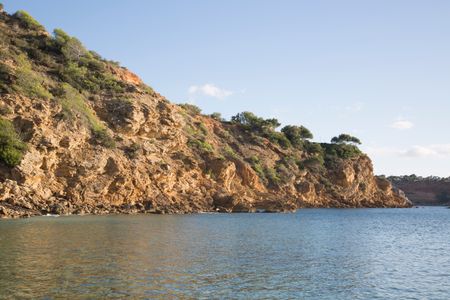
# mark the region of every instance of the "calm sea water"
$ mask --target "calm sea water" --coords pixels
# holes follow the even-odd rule
[[[167,215],[43,217],[20,220],[0,221],[0,299],[62,299],[96,299],[100,298],[137,299],[147,298],[174,299],[401,299],[450,299],[450,208],[418,208],[414,209],[393,209],[303,210],[295,214],[224,214],[171,216]]]

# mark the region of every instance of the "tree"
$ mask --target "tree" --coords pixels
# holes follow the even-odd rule
[[[281,130],[293,145],[297,146],[302,144],[303,141],[308,139],[312,139],[313,137],[312,133],[305,127],[303,126],[288,125],[284,127]]]
[[[223,119],[221,113],[217,112],[215,112],[211,114],[210,117],[218,121],[223,121]]]
[[[331,143],[338,144],[355,144],[360,145],[361,143],[361,141],[357,138],[348,134],[341,134],[337,137],[333,137],[331,140]]]
[[[261,118],[250,112],[241,112],[231,118],[231,121],[246,127],[249,129],[260,132],[272,131],[281,125],[277,119],[273,118],[269,119],[265,119]]]
[[[79,61],[82,57],[87,55],[89,53],[86,49],[78,39],[70,36],[61,29],[55,29],[54,34],[55,40],[60,48],[62,53],[67,60],[72,61]]]

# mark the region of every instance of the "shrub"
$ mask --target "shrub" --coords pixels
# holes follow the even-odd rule
[[[287,148],[291,146],[291,144],[290,142],[284,134],[279,132],[273,131],[269,132],[267,132],[264,136],[268,138],[271,142],[279,145],[283,147],[283,148]]]
[[[150,95],[154,95],[155,93],[155,92],[152,87],[151,87],[144,83],[141,83],[139,87],[147,94]]]
[[[309,142],[307,140],[304,145],[304,147],[307,153],[312,154],[321,155],[323,154],[323,150],[321,144]]]
[[[300,164],[301,164],[301,168],[306,168],[315,171],[320,171],[324,166],[324,160],[322,156],[319,156],[315,157],[311,157],[302,161]]]
[[[26,149],[26,145],[20,138],[18,134],[15,130],[13,124],[8,120],[0,118],[0,161],[8,166],[13,167],[17,165],[21,162],[24,153]]]
[[[98,90],[98,87],[93,85],[87,78],[87,73],[88,71],[86,67],[79,66],[78,63],[73,62],[69,62],[66,66],[62,67],[59,72],[63,80],[71,85],[80,89]]]
[[[202,135],[204,136],[208,134],[208,130],[207,128],[203,122],[200,122],[197,124],[200,130],[201,134]]]
[[[192,138],[188,140],[188,145],[196,149],[202,151],[200,152],[205,152],[210,153],[208,152],[213,152],[214,150],[213,146],[207,142],[199,139],[192,139]]]
[[[265,182],[267,181],[267,179],[265,175],[264,168],[261,163],[260,159],[256,156],[253,156],[246,160],[249,162],[253,169],[261,179]]]
[[[93,137],[96,142],[101,145],[108,148],[115,148],[115,142],[108,132],[106,128],[97,117],[94,111],[90,108],[85,99],[79,92],[67,83],[63,83],[56,92],[56,93],[60,95],[59,100],[62,106],[64,115],[68,118],[74,118],[78,116],[88,125],[92,132]]]
[[[200,114],[201,113],[201,109],[197,106],[192,104],[184,103],[186,104],[179,104],[179,106],[183,108],[188,114],[192,116],[196,116]]]
[[[281,182],[281,180],[278,175],[275,169],[266,167],[264,173],[265,173],[265,177],[269,180],[269,183],[274,186],[278,186]]]
[[[225,157],[233,159],[238,159],[238,155],[236,153],[231,147],[227,145],[228,146],[225,146],[223,150],[224,150]]]
[[[40,30],[45,30],[45,28],[37,21],[27,12],[23,10],[18,10],[14,15],[14,17],[18,18],[25,27],[29,29]]]
[[[13,112],[12,110],[9,106],[5,105],[0,105],[0,115],[7,115],[12,113]]]
[[[8,66],[0,62],[0,89],[3,91],[10,91],[12,79],[11,75],[13,72],[13,70]]]
[[[62,80],[68,82],[73,86],[80,90],[87,90],[91,92],[97,92],[103,89],[111,91],[116,93],[120,93],[124,91],[124,85],[115,79],[112,75],[108,73],[104,73],[90,70],[88,67],[81,65],[77,62],[69,61],[65,66],[60,68],[59,73]]]
[[[287,183],[291,177],[292,175],[292,173],[286,165],[282,163],[277,163],[276,168],[277,177],[280,179],[280,183]]]
[[[78,114],[83,121],[93,128],[100,129],[104,127],[93,111],[89,106],[86,101],[83,95],[81,94],[69,84],[63,83],[56,92],[60,97],[58,98],[62,106],[63,111],[64,115],[68,118],[75,118]]]
[[[105,147],[110,149],[115,148],[116,145],[114,139],[111,137],[106,129],[107,128],[92,128],[93,139],[99,144]]]
[[[17,66],[15,73],[15,79],[13,85],[13,89],[18,92],[26,95],[30,97],[42,98],[43,99],[48,99],[52,98],[52,96],[47,89],[42,86],[42,84],[45,80],[42,76],[32,70],[32,66],[28,59],[24,54],[19,54],[15,59]]]
[[[126,147],[124,151],[128,158],[133,159],[137,157],[138,153],[141,148],[141,146],[137,143],[133,142],[129,147]]]
[[[218,121],[223,121],[223,119],[221,113],[217,112],[215,112],[211,114],[210,117]]]

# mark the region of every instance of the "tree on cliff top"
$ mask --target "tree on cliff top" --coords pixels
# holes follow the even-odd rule
[[[304,140],[312,139],[313,135],[310,131],[310,130],[303,126],[288,125],[284,127],[281,130],[293,145],[297,146],[302,144]]]
[[[231,122],[239,124],[249,129],[260,132],[264,132],[268,130],[274,130],[281,125],[277,119],[273,118],[269,119],[265,119],[261,118],[250,112],[241,112],[231,118]]]
[[[341,134],[337,137],[333,137],[331,140],[331,143],[338,144],[355,144],[360,145],[361,143],[361,141],[357,138],[348,134]]]

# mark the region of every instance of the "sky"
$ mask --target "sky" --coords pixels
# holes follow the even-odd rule
[[[80,39],[86,47],[99,53],[105,58],[117,61],[140,76],[144,81],[173,102],[197,104],[205,113],[219,112],[227,118],[241,111],[251,111],[262,117],[276,117],[282,124],[304,125],[312,131],[316,141],[324,142],[341,133],[353,134],[363,141],[362,149],[372,157],[376,174],[395,175],[408,174],[450,176],[450,32],[450,0],[381,0],[365,1],[239,0],[214,1],[200,0],[185,1],[163,0],[159,1],[143,0],[88,0],[67,1],[45,0],[0,0],[10,14],[22,8],[29,12],[50,31],[57,27]]]

